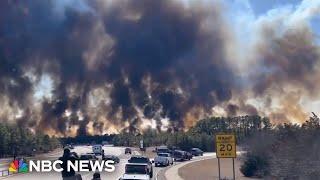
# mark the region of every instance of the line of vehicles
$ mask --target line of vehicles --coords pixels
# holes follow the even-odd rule
[[[197,148],[192,148],[189,152],[180,150],[176,149],[178,148],[173,149],[169,149],[169,148],[165,146],[162,146],[157,148],[156,147],[155,151],[157,155],[152,162],[148,157],[139,155],[139,156],[135,155],[131,156],[131,157],[128,161],[128,162],[125,166],[125,172],[122,177],[121,176],[119,180],[150,180],[153,176],[153,168],[152,164],[155,163],[155,167],[164,166],[168,166],[173,165],[174,161],[183,161],[192,159],[193,156],[201,156],[203,155],[203,151],[201,149]],[[125,154],[132,154],[132,150],[130,148],[126,148],[125,150]]]
[[[95,153],[88,153],[84,154],[81,154],[79,158],[80,160],[84,160],[95,161],[99,160],[99,159],[96,155]],[[118,157],[114,155],[102,155],[102,158],[101,159],[105,161],[110,160],[114,161],[114,164],[118,164],[120,161],[119,157]]]
[[[166,146],[161,146],[154,149],[155,154],[156,152],[156,157],[151,161],[147,156],[137,155],[133,155],[132,156],[133,152],[131,148],[125,148],[124,153],[130,155],[129,159],[125,166],[125,173],[118,180],[149,180],[153,178],[153,163],[155,167],[164,167],[168,166],[173,165],[175,161],[184,161],[189,160],[193,158],[193,156],[203,156],[203,151],[198,148],[193,148],[188,151],[184,151],[177,148],[169,148]],[[92,152],[80,155],[79,159],[82,160],[96,161],[100,159],[96,156],[102,156],[102,160],[113,160],[116,164],[120,162],[119,156],[111,155],[105,155],[103,148],[103,145],[99,144],[94,144],[96,145],[92,145]],[[68,145],[68,148],[73,149],[73,145]]]
[[[198,148],[193,148],[189,150],[191,151],[186,151],[180,150],[176,148],[169,149],[169,148],[165,146],[161,146],[155,149],[156,154],[157,152],[157,156],[155,159],[155,164],[163,165],[164,159],[167,159],[167,162],[165,162],[165,165],[169,165],[168,162],[172,159],[175,161],[184,161],[189,160],[193,158],[193,156],[203,156],[203,152],[202,150]]]

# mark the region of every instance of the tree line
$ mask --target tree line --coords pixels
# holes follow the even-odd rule
[[[81,135],[74,137],[64,137],[60,138],[60,140],[63,145],[72,144],[102,144],[104,142],[112,142],[112,139],[117,135],[113,134],[107,134],[103,135]]]
[[[211,117],[200,120],[191,128],[187,131],[171,132],[160,132],[154,129],[146,129],[140,134],[124,131],[118,134],[108,134],[100,136],[86,136],[66,137],[58,139],[54,137],[50,137],[40,132],[32,132],[27,128],[26,128],[13,124],[0,123],[0,130],[0,155],[1,157],[16,154],[27,155],[31,155],[36,152],[47,152],[56,148],[61,144],[89,144],[96,143],[101,144],[104,140],[117,146],[138,147],[140,140],[143,140],[146,147],[166,145],[170,147],[176,147],[184,150],[188,150],[193,147],[198,147],[206,151],[215,151],[214,135],[218,133],[236,133],[238,142],[242,142],[246,138],[250,137],[256,132],[271,128],[271,124],[268,118],[263,118],[259,116],[239,116],[237,117]]]
[[[143,139],[145,147],[166,145],[170,147],[176,147],[184,150],[188,150],[193,147],[197,147],[202,149],[205,151],[215,151],[215,145],[214,138],[216,133],[235,133],[237,136],[237,142],[241,143],[246,138],[251,136],[256,132],[272,128],[272,126],[268,118],[255,115],[253,116],[222,117],[210,117],[200,120],[191,128],[187,131],[169,132],[160,132],[155,129],[145,129],[140,133],[124,130],[118,134],[106,134],[101,136],[95,135],[96,136],[85,135],[73,137],[60,138],[62,144],[92,144],[96,143],[101,144],[104,140],[117,146],[139,147],[140,142]]]
[[[16,124],[0,123],[0,157],[15,156],[22,156],[26,155],[31,156],[35,154],[35,153],[48,152],[60,146],[60,143],[58,139],[54,137],[51,137],[40,132],[33,133],[30,129],[20,126]]]
[[[189,150],[193,147],[197,147],[202,149],[205,151],[215,151],[215,144],[214,140],[215,134],[220,133],[235,133],[237,136],[237,141],[240,142],[244,141],[244,139],[249,137],[259,131],[272,128],[271,124],[268,118],[264,118],[256,115],[254,116],[222,117],[211,117],[200,120],[196,123],[194,127],[185,132],[181,131],[177,132],[159,132],[153,129],[149,129],[145,130],[142,134],[135,134],[128,132],[123,132],[114,136],[113,141],[114,144],[120,146],[139,146],[140,139],[144,141],[145,146],[155,146],[166,145],[170,147],[177,147],[183,150]]]
[[[246,176],[252,177],[252,176],[270,179],[319,179],[320,175],[319,166],[320,168],[320,156],[319,152],[320,146],[320,127],[319,123],[320,119],[315,115],[311,117],[301,125],[289,123],[281,124],[269,129],[254,133],[243,145],[248,150],[241,168],[241,172]]]

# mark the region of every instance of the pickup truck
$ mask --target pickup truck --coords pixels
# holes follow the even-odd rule
[[[145,156],[141,156],[135,155],[137,156],[132,156],[128,161],[128,163],[143,164],[147,164],[147,167],[148,173],[150,176],[151,179],[153,176],[153,169],[152,164],[149,158]]]
[[[125,173],[121,176],[119,180],[151,180],[151,178],[149,174],[148,168],[148,164],[138,163],[127,163],[125,167]]]

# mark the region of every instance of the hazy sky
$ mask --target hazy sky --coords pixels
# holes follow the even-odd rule
[[[317,8],[317,15],[310,19],[310,23],[315,33],[316,32],[319,36],[320,30],[320,0],[303,0],[305,1],[299,0],[229,0],[224,2],[228,5],[227,6],[232,10],[228,12],[232,14],[235,12],[240,12],[245,14],[245,15],[257,18],[264,16],[268,14],[276,9],[294,9],[299,8],[303,3],[304,9],[308,6],[313,6],[316,10]]]

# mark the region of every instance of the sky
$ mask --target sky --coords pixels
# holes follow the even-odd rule
[[[222,1],[226,4],[228,17],[227,18],[228,20],[238,33],[238,38],[242,47],[252,41],[252,31],[256,23],[260,26],[259,21],[266,21],[274,19],[279,15],[284,14],[287,19],[283,22],[289,21],[290,18],[295,19],[306,19],[306,21],[311,28],[314,34],[315,42],[320,43],[320,0],[256,0],[231,0],[229,1]],[[314,99],[311,100],[301,99],[300,102],[305,109],[319,113],[320,100]],[[308,9],[312,9],[314,11],[312,16],[308,17]]]
[[[301,6],[312,6],[318,9],[316,15],[309,21],[312,28],[315,33],[319,36],[320,32],[320,9],[319,11],[320,1],[318,0],[303,0],[305,1],[299,0],[228,0],[222,2],[226,4],[227,12],[230,15],[229,20],[231,21],[238,18],[234,16],[242,16],[249,22],[264,16],[268,16],[272,12],[279,9],[286,10],[291,10],[299,8]],[[320,42],[320,40],[317,41]]]

